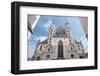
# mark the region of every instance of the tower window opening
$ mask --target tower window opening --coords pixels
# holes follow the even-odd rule
[[[48,51],[50,51],[50,48],[48,48]]]
[[[42,50],[42,44],[40,47],[40,50]]]

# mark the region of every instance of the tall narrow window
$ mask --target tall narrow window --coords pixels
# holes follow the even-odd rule
[[[72,46],[71,49],[72,50],[73,50]]]
[[[40,47],[40,50],[42,50],[42,44]]]
[[[78,45],[79,51],[80,49],[80,45]]]
[[[50,51],[50,48],[48,48],[48,51]]]
[[[51,40],[48,42],[51,43]]]
[[[52,31],[51,34],[52,36]]]
[[[71,40],[68,41],[71,42]]]

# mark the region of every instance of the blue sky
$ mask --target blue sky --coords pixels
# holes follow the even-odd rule
[[[77,40],[81,40],[85,50],[86,50],[87,53],[88,47],[88,42],[85,36],[85,33],[80,22],[79,17],[73,16],[40,16],[40,17],[36,25],[33,30],[33,34],[31,34],[30,38],[28,40],[28,53],[27,51],[28,55],[28,58],[31,58],[34,52],[36,45],[39,40],[42,41],[46,39],[48,35],[48,31],[50,26],[52,23],[53,21],[57,27],[64,27],[65,23],[69,23],[72,33],[73,38]]]

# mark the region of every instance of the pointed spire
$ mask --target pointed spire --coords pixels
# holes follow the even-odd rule
[[[69,27],[69,23],[65,23],[65,26],[68,27]]]
[[[55,24],[56,21],[55,20],[54,15],[52,18],[52,24]]]
[[[55,19],[53,18],[51,25],[51,29],[52,27],[55,28],[55,21],[54,23]]]

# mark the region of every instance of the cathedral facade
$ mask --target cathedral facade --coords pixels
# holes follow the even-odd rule
[[[74,59],[87,58],[86,54],[81,41],[79,41],[75,40],[72,36],[72,33],[70,27],[68,23],[66,23],[64,27],[58,27],[60,28],[56,27],[56,26],[53,22],[52,24],[49,28],[49,31],[47,39],[41,42],[40,41],[38,42],[36,47],[35,50],[34,55],[33,55],[31,60],[50,60],[65,59]]]

